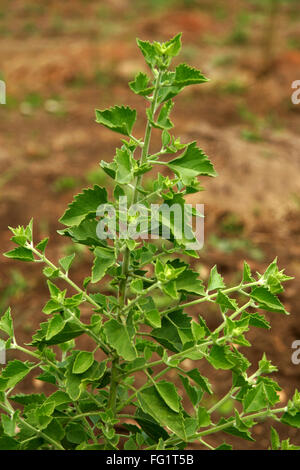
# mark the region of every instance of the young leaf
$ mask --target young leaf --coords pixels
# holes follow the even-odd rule
[[[72,254],[60,259],[59,262],[59,263],[65,271],[67,274],[68,272],[70,267],[75,257],[75,253]]]
[[[141,72],[139,72],[136,76],[134,81],[132,81],[128,84],[133,92],[142,96],[147,96],[153,92],[154,91],[154,87],[153,86],[149,86],[149,79],[147,75]]]
[[[124,106],[115,106],[105,110],[95,110],[96,116],[96,122],[101,124],[115,132],[117,132],[130,137],[132,130],[133,126],[136,120],[136,111]]]
[[[14,336],[13,323],[11,315],[11,310],[12,309],[8,308],[0,320],[0,330],[4,331],[11,339]]]
[[[34,261],[34,257],[32,252],[31,250],[24,247],[18,247],[8,252],[4,253],[4,257],[5,256],[8,258],[14,259],[26,262],[30,262]]]
[[[222,276],[218,273],[216,264],[211,270],[208,282],[208,289],[207,287],[208,292],[213,290],[225,288],[225,285]]]
[[[259,308],[261,308],[268,311],[274,312],[283,313],[287,315],[289,314],[285,309],[284,307],[277,297],[269,291],[266,287],[260,286],[254,288],[251,293],[251,298],[259,304]]]
[[[182,155],[170,161],[167,166],[178,175],[178,176],[182,181],[184,185],[188,185],[192,182],[194,178],[200,175],[216,176],[216,173],[211,162],[202,150],[197,147],[196,142],[192,142],[194,143],[189,144],[186,149]]]
[[[189,85],[199,84],[202,83],[210,81],[198,70],[183,63],[183,64],[178,65],[175,70],[175,75],[174,79],[173,84],[181,87],[185,87]]]

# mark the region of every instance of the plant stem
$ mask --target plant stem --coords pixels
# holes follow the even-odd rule
[[[111,380],[109,394],[108,402],[107,407],[113,411],[113,415],[115,416],[116,412],[116,398],[118,382],[117,376],[118,374],[117,368],[119,361],[118,357],[116,357],[112,360],[111,375]]]

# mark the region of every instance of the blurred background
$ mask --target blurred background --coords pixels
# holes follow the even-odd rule
[[[10,249],[8,226],[26,224],[33,216],[35,240],[51,235],[48,254],[55,263],[59,257],[74,251],[74,247],[55,231],[63,227],[57,222],[74,194],[82,188],[96,183],[112,188],[111,184],[98,165],[99,160],[112,160],[120,138],[94,122],[94,108],[103,108],[116,104],[127,104],[138,109],[137,137],[144,136],[145,102],[130,91],[127,84],[145,64],[136,44],[136,38],[163,41],[182,31],[183,50],[178,59],[198,68],[211,80],[208,84],[188,88],[177,98],[173,114],[176,135],[184,142],[195,140],[211,158],[219,175],[216,179],[203,181],[206,191],[192,197],[191,202],[206,203],[205,245],[199,260],[193,260],[193,266],[205,280],[215,263],[229,284],[239,280],[244,258],[255,271],[262,272],[278,254],[279,266],[296,279],[289,283],[282,299],[292,316],[283,318],[278,314],[267,315],[273,330],[251,331],[248,339],[254,344],[250,351],[244,351],[255,367],[263,352],[280,368],[277,377],[282,388],[281,401],[285,403],[295,388],[300,386],[300,367],[291,363],[292,342],[300,337],[300,302],[298,293],[300,284],[300,106],[292,103],[292,82],[300,78],[300,6],[298,0],[115,0],[75,0],[62,2],[57,0],[0,0],[0,79],[5,81],[7,89],[6,104],[0,106],[0,232],[2,253]],[[47,289],[39,266],[14,262],[1,256],[0,287],[0,314],[11,304],[19,343],[29,342],[33,331],[43,318],[41,310],[47,299]],[[234,442],[236,448],[266,448],[269,444],[269,428],[267,423],[254,427],[255,444],[226,436],[226,442]],[[88,250],[78,248],[77,259],[70,276],[80,284],[89,271],[91,260]],[[210,370],[215,391],[223,395],[230,386],[230,375]],[[283,439],[290,436],[293,443],[300,445],[296,429],[277,426]],[[42,383],[28,378],[22,392],[40,388]],[[229,400],[220,411],[225,416],[232,411],[232,404]],[[212,311],[209,321],[217,325],[218,319]],[[102,283],[102,290],[109,293],[110,287]],[[145,183],[151,185],[152,178],[146,176]],[[170,300],[157,298],[165,306]],[[90,314],[88,309],[82,313],[87,319]]]

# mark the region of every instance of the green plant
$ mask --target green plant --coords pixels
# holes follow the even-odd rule
[[[263,274],[253,275],[245,262],[242,279],[237,285],[228,287],[214,265],[206,286],[180,255],[198,257],[197,252],[191,249],[186,237],[178,237],[180,227],[177,218],[159,218],[159,228],[169,224],[170,233],[166,241],[155,244],[141,237],[122,239],[112,232],[112,239],[99,239],[96,230],[103,218],[99,212],[99,205],[107,204],[106,189],[96,186],[76,195],[60,221],[66,228],[58,232],[71,238],[75,244],[87,245],[93,254],[94,260],[90,276],[83,280],[82,287],[74,283],[69,274],[74,254],[66,256],[55,265],[46,254],[48,238],[35,244],[33,240],[32,221],[25,227],[10,228],[17,247],[5,254],[9,258],[42,264],[51,296],[43,309],[48,318],[33,335],[32,341],[26,348],[18,344],[14,332],[11,311],[7,310],[0,320],[0,328],[8,337],[1,345],[28,355],[32,362],[14,359],[3,368],[0,378],[1,435],[0,449],[182,449],[194,440],[203,447],[213,448],[205,438],[222,431],[252,441],[251,428],[263,418],[273,418],[291,426],[300,427],[300,399],[297,390],[287,406],[278,407],[280,386],[268,375],[277,370],[264,355],[254,373],[249,373],[250,362],[236,347],[245,348],[251,346],[245,335],[250,327],[270,328],[268,321],[259,310],[288,314],[277,296],[283,289],[281,283],[291,279],[278,269],[276,259]],[[207,82],[201,72],[184,64],[170,70],[171,59],[181,50],[181,35],[165,43],[138,41],[138,45],[153,74],[151,79],[144,73],[139,73],[129,87],[149,102],[144,140],[132,136],[137,113],[128,107],[117,107],[96,111],[96,122],[125,136],[112,163],[101,162],[101,166],[115,184],[112,203],[115,208],[118,234],[124,221],[119,201],[125,189],[132,192],[128,212],[132,203],[146,204],[151,193],[143,188],[142,177],[156,165],[162,165],[169,170],[169,177],[158,173],[154,182],[153,192],[169,207],[176,203],[183,208],[186,194],[200,190],[197,178],[202,175],[215,176],[213,165],[195,142],[182,144],[170,132],[173,126],[170,117],[174,97],[186,86]],[[208,379],[202,371],[207,362],[216,370],[224,370],[232,374],[232,386],[221,399],[216,396]],[[51,384],[55,391],[46,397],[43,393],[35,394],[13,393],[14,387],[33,371],[37,379]],[[206,324],[201,307],[206,301],[220,313],[220,325],[212,332]],[[161,132],[162,146],[154,153],[149,149],[152,128]],[[100,292],[103,277],[110,278],[114,295],[107,296]],[[160,293],[169,297],[173,305],[166,308],[156,305],[155,300]],[[90,305],[91,313],[88,322],[83,322],[79,315],[82,303]],[[216,411],[224,412],[224,404],[231,401],[232,415],[216,420]],[[86,350],[76,348],[76,339],[84,336],[88,338]],[[182,385],[188,405],[184,405],[175,387]],[[66,283],[72,290],[73,296],[57,286],[57,280]],[[272,430],[272,446],[280,447],[279,437]],[[196,307],[193,317],[185,312],[185,308]],[[90,284],[98,286],[98,293],[91,294]],[[217,449],[230,449],[230,445],[221,442]],[[168,373],[174,371],[176,378],[174,382],[169,379]],[[188,359],[192,366],[187,369],[181,362]],[[213,406],[204,406],[211,395]],[[288,443],[281,444],[286,448],[295,448]],[[136,425],[125,422],[129,417]]]

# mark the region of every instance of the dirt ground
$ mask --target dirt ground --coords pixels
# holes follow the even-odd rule
[[[300,303],[298,294],[300,274],[300,106],[291,103],[292,82],[300,78],[300,4],[296,2],[284,5],[276,18],[272,43],[268,44],[266,33],[270,27],[269,17],[262,6],[246,0],[211,1],[207,0],[116,1],[75,0],[71,2],[2,0],[0,8],[0,76],[7,85],[7,105],[0,105],[0,236],[2,252],[11,248],[9,226],[24,224],[34,217],[36,239],[50,235],[48,255],[55,262],[70,250],[70,243],[55,232],[62,226],[57,221],[76,192],[81,188],[97,182],[101,185],[110,184],[97,167],[100,160],[111,160],[120,138],[94,123],[94,109],[117,104],[127,104],[137,109],[140,119],[136,129],[137,137],[143,137],[144,100],[132,94],[127,85],[137,71],[145,67],[134,39],[166,40],[179,31],[183,31],[183,49],[180,59],[201,69],[211,80],[208,84],[190,88],[177,98],[173,119],[177,133],[185,141],[196,140],[210,157],[219,175],[216,179],[203,181],[206,190],[193,197],[192,202],[205,203],[205,245],[200,258],[194,265],[205,280],[214,263],[228,283],[233,283],[241,273],[244,258],[255,271],[262,272],[276,256],[288,275],[294,276],[281,299],[292,314],[288,317],[275,314],[266,315],[273,325],[270,331],[252,330],[248,336],[254,347],[244,352],[255,367],[263,352],[280,368],[276,376],[282,388],[281,401],[285,404],[295,388],[300,388],[300,367],[291,363],[292,342],[300,338]],[[47,299],[47,289],[38,266],[15,263],[1,256],[0,293],[0,312],[11,304],[19,343],[29,342],[33,331],[43,318],[41,310]],[[227,435],[221,436],[237,449],[268,449],[270,423],[259,423],[254,429],[255,442],[242,441]],[[222,396],[230,386],[230,374],[216,372],[199,362],[202,373],[210,375],[215,391]],[[91,259],[88,252],[79,250],[72,276],[79,283],[89,273]],[[282,439],[289,437],[294,444],[300,445],[300,432],[276,423]],[[22,386],[22,392],[39,388],[41,383],[31,379]],[[214,312],[202,312],[211,325],[218,325]],[[214,445],[221,441],[212,436],[208,442]]]

